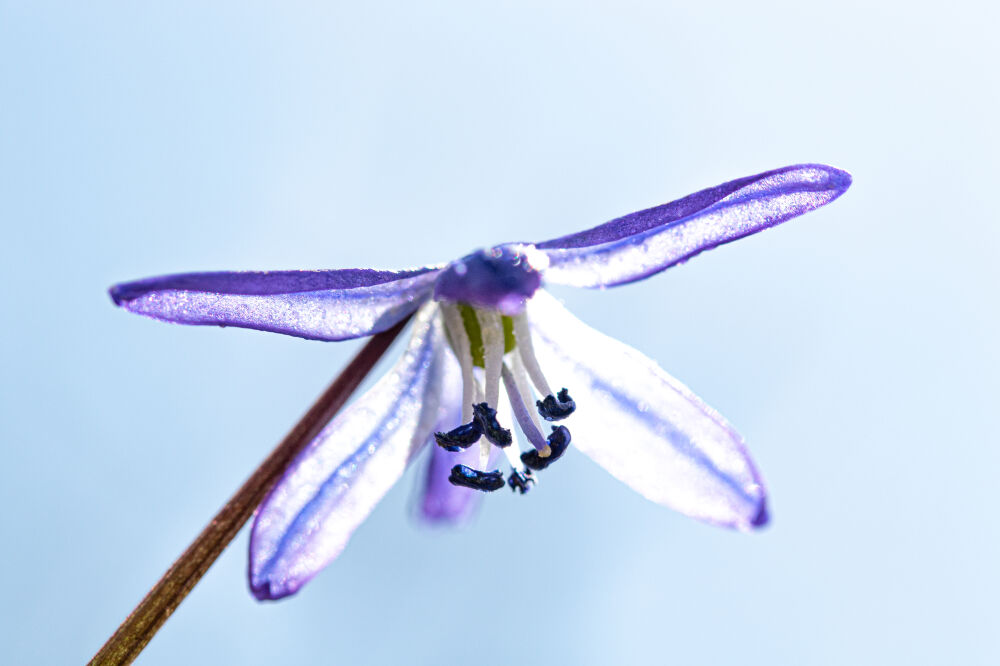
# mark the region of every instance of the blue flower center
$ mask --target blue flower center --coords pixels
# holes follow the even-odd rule
[[[434,294],[435,300],[456,303],[465,303],[498,311],[505,315],[520,314],[524,309],[525,302],[537,291],[541,284],[541,274],[548,265],[547,257],[531,245],[511,244],[480,250],[451,263],[436,279]]]

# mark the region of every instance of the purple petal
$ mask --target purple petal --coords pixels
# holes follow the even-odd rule
[[[845,192],[851,183],[851,176],[845,172],[825,165],[796,165],[737,180],[704,190],[677,201],[628,215],[589,230],[538,244],[549,256],[551,263],[544,276],[547,281],[581,287],[603,287],[614,286],[645,278],[704,251],[765,229],[831,202]]]
[[[765,489],[738,433],[718,414],[641,353],[584,325],[543,290],[529,303],[528,313],[533,327],[533,339],[541,366],[556,384],[569,387],[578,406],[569,424],[574,434],[573,445],[611,473],[649,499],[708,523],[748,530],[767,523]]]
[[[420,508],[420,515],[427,523],[459,526],[464,524],[475,515],[483,496],[482,492],[451,484],[449,480],[450,470],[456,465],[463,464],[475,469],[479,469],[480,447],[478,443],[460,452],[450,452],[432,443],[432,452],[427,469]]]
[[[431,436],[431,453],[426,472],[420,506],[419,516],[426,522],[437,525],[462,525],[475,515],[483,497],[483,492],[453,485],[448,479],[453,466],[460,464],[476,469],[480,469],[480,443],[475,444],[463,451],[449,452],[437,445]],[[462,393],[460,368],[453,355],[449,354],[450,369],[446,378],[441,384],[442,403],[449,407],[441,413],[446,415],[438,424],[436,431],[447,431],[462,422]],[[487,469],[494,469],[499,456],[497,447],[491,447]]]
[[[164,276],[116,285],[109,290],[115,303],[132,312],[169,322],[199,325],[233,326],[282,333],[310,339],[341,340],[370,335],[387,329],[417,309],[430,295],[438,270],[432,267],[404,271],[380,271],[365,269],[318,271],[234,272],[194,273]]]
[[[258,599],[277,599],[294,593],[342,551],[353,532],[402,474],[406,467],[423,446],[445,410],[438,400],[439,388],[448,363],[447,353],[436,307],[428,306],[418,312],[409,346],[393,370],[329,424],[296,459],[259,509],[251,531],[249,577],[251,590]]]

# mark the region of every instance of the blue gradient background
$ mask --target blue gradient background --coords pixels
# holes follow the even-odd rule
[[[0,362],[0,440],[2,444],[0,661],[11,664],[84,662],[354,352],[357,343],[325,344],[239,330],[168,326],[116,311],[104,292],[113,282],[167,272],[216,269],[396,267],[446,260],[483,244],[557,236],[727,180],[794,162],[821,161],[851,170],[855,186],[837,203],[772,231],[726,246],[648,281],[609,292],[557,291],[581,318],[647,352],[729,418],[746,437],[769,485],[774,519],[769,530],[749,536],[703,526],[641,499],[580,455],[570,455],[530,497],[493,496],[473,526],[456,533],[424,530],[412,520],[413,473],[386,498],[337,562],[294,599],[261,606],[245,589],[245,531],[151,643],[140,664],[480,663],[997,664],[1000,595],[996,417],[1000,398],[996,188],[998,169],[997,9],[990,3],[371,2],[367,3],[0,2]]]

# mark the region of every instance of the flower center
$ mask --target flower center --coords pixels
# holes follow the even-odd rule
[[[478,251],[452,263],[444,269],[435,281],[434,299],[439,301],[466,304],[499,312],[504,315],[514,315],[522,312],[526,301],[537,291],[541,284],[541,274],[548,266],[548,257],[532,245],[520,244],[508,244]]]
[[[506,482],[513,489],[524,494],[535,481],[534,472],[544,469],[561,456],[570,443],[570,432],[565,426],[555,426],[547,437],[543,435],[542,420],[555,421],[569,417],[576,405],[565,388],[553,394],[534,354],[528,319],[525,311],[512,315],[466,303],[442,302],[441,309],[447,339],[461,366],[463,381],[462,423],[450,431],[434,433],[437,444],[450,451],[459,451],[480,442],[480,468],[487,467],[493,446],[504,452],[512,470]],[[501,470],[483,471],[457,464],[452,470],[449,479],[453,484],[491,492],[504,486]],[[524,453],[514,446],[511,431],[503,427],[497,417],[501,382],[520,431],[533,447]],[[536,401],[532,388],[545,398]],[[533,401],[536,411],[529,409]]]

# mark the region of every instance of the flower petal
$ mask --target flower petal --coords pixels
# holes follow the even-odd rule
[[[332,421],[295,460],[258,510],[251,533],[249,577],[251,590],[258,599],[277,599],[294,593],[342,551],[353,532],[402,474],[406,467],[425,444],[444,410],[438,399],[440,385],[447,368],[447,354],[436,306],[428,305],[417,314],[409,346],[394,369]]]
[[[476,512],[483,495],[480,491],[454,485],[449,480],[450,471],[456,465],[465,465],[475,469],[479,469],[480,448],[478,444],[457,452],[450,452],[432,443],[432,450],[427,469],[420,508],[420,515],[427,523],[458,525],[465,524]]]
[[[807,164],[787,167],[730,182],[695,193],[677,201],[627,215],[589,230],[537,244],[548,255],[551,263],[544,276],[547,281],[581,287],[606,287],[624,284],[648,277],[701,252],[763,230],[831,202],[845,192],[851,183],[851,176],[846,172],[824,165]]]
[[[573,446],[650,500],[671,507],[687,515],[714,524],[748,530],[767,522],[765,489],[740,437],[719,414],[710,408],[643,354],[582,324],[545,291],[540,291],[528,305],[537,356],[547,375],[571,390],[578,407],[568,423],[574,434]]]
[[[234,326],[281,333],[317,340],[341,340],[365,336],[386,330],[418,308],[431,295],[438,268],[427,267],[402,271],[381,271],[366,269],[318,271],[233,272],[193,273],[157,277],[116,285],[109,290],[115,303],[132,312],[166,321],[184,324]]]

